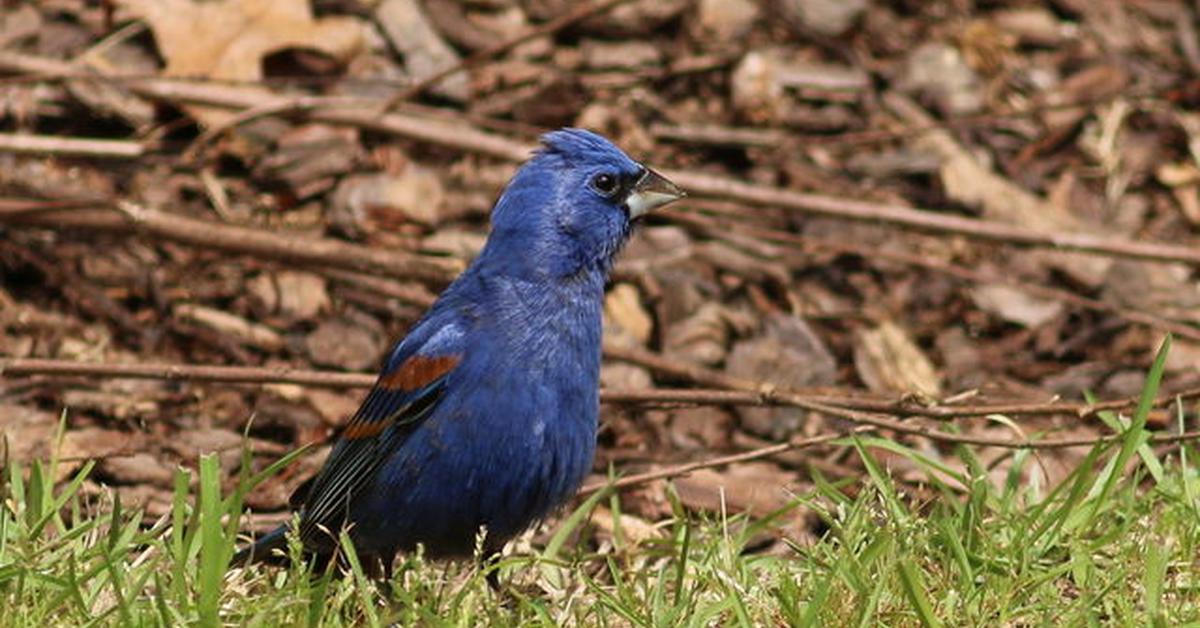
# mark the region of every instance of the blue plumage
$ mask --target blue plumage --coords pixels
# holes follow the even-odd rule
[[[573,495],[592,465],[598,416],[603,288],[614,256],[628,236],[633,218],[684,195],[675,185],[635,161],[597,133],[566,128],[543,136],[543,148],[516,173],[493,209],[491,232],[483,251],[393,350],[375,386],[346,428],[309,490],[300,515],[300,535],[307,549],[319,556],[334,552],[334,535],[347,528],[360,553],[375,558],[386,573],[395,553],[423,544],[430,556],[470,556],[481,528],[486,530],[484,549],[491,553]],[[263,558],[283,543],[280,529],[243,551],[235,560]]]

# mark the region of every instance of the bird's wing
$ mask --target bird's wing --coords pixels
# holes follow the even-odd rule
[[[453,323],[418,326],[393,352],[378,380],[356,413],[344,428],[327,461],[312,483],[301,514],[300,536],[307,543],[330,544],[344,523],[348,507],[368,483],[383,462],[428,415],[443,394],[447,377],[461,361],[464,347],[462,328]],[[436,333],[428,333],[429,328],[436,328]]]

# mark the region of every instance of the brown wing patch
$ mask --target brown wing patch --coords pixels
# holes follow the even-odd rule
[[[385,375],[379,380],[378,384],[382,389],[412,392],[428,385],[444,375],[458,365],[462,357],[458,355],[434,356],[425,356],[417,355],[408,359],[396,369]]]
[[[391,425],[392,421],[360,421],[353,422],[346,427],[341,436],[345,439],[350,440],[355,440],[374,437],[381,433]]]

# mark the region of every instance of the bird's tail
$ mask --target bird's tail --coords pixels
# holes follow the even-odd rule
[[[289,526],[285,524],[278,527],[237,552],[231,560],[231,567],[247,566],[253,564],[261,563],[281,565],[286,565],[289,561],[287,553],[287,543],[286,534]]]

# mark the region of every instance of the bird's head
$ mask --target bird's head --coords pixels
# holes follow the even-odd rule
[[[491,218],[492,228],[485,254],[502,258],[513,271],[563,277],[590,271],[607,272],[614,256],[628,236],[633,222],[650,211],[685,196],[684,192],[662,176],[631,158],[604,137],[583,129],[563,129],[543,135],[541,149],[516,174],[497,203]]]

